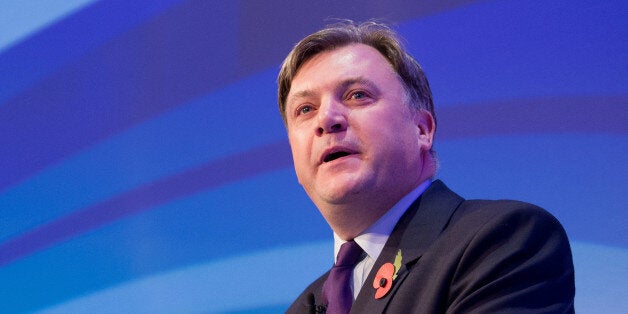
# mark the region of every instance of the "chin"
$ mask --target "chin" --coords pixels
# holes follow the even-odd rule
[[[343,183],[336,186],[332,185],[325,186],[324,188],[318,190],[318,197],[324,202],[330,204],[342,204],[347,203],[353,200],[356,196],[360,195],[365,191],[362,185],[353,184],[347,183]]]

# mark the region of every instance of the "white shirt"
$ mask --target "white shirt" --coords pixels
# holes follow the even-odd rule
[[[384,247],[386,242],[395,226],[401,217],[409,207],[431,184],[431,180],[426,180],[405,196],[400,200],[377,221],[353,240],[366,252],[366,257],[363,259],[354,267],[352,279],[352,286],[354,301],[359,293],[374,264]],[[335,263],[341,245],[348,241],[343,240],[334,232],[334,261]]]

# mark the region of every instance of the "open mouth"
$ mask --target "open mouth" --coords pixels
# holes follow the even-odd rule
[[[350,152],[340,151],[339,152],[335,152],[328,155],[323,159],[323,162],[327,163],[328,162],[335,160],[342,157],[350,155]]]

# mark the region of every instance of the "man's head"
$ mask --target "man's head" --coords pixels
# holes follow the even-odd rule
[[[435,127],[432,101],[427,82],[418,64],[402,50],[392,31],[381,25],[371,23],[358,26],[350,24],[326,29],[309,36],[299,43],[284,63],[279,79],[279,92],[280,106],[288,132],[296,173],[299,181],[335,232],[346,239],[352,238],[373,223],[405,195],[425,180],[435,175],[435,164],[431,152]],[[406,85],[404,77],[411,82]]]
[[[405,51],[395,32],[385,25],[373,22],[356,25],[350,21],[330,26],[308,36],[297,44],[283,62],[278,78],[278,104],[284,123],[286,123],[286,99],[291,89],[292,81],[303,63],[320,52],[332,50],[345,46],[358,43],[370,46],[379,51],[387,60],[398,75],[404,86],[405,91],[410,99],[409,106],[426,110],[436,117],[431,92],[428,81],[422,69],[416,60]]]

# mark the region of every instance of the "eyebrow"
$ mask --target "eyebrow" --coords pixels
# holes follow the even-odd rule
[[[360,84],[368,86],[369,89],[373,89],[377,91],[379,91],[379,90],[374,82],[361,76],[353,78],[350,78],[343,80],[339,86],[339,89],[345,89],[352,85],[356,84]]]
[[[304,90],[294,93],[293,95],[289,95],[287,101],[288,105],[294,102],[296,100],[294,99],[306,98],[314,96],[316,93],[312,90],[306,89],[308,90]]]

